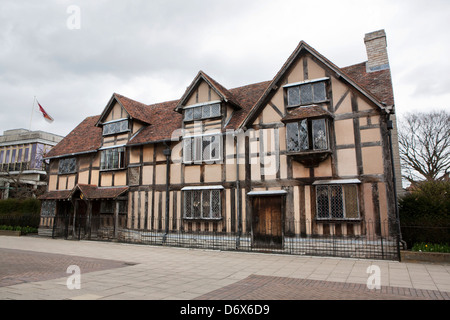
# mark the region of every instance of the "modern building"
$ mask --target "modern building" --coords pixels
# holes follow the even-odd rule
[[[168,242],[172,236],[220,234],[236,247],[269,248],[281,250],[304,238],[333,236],[345,239],[397,236],[394,172],[399,172],[398,149],[395,140],[394,100],[385,31],[381,30],[365,35],[368,61],[340,68],[302,40],[272,80],[227,89],[201,70],[178,100],[152,104],[145,104],[114,93],[100,115],[88,117],[46,155],[50,162],[48,193],[44,194],[40,234],[109,239],[127,239],[141,243],[150,238]]]
[[[46,153],[54,146],[61,141],[64,137],[50,133],[41,131],[32,131],[25,129],[6,130],[0,138],[0,199],[4,199],[21,195],[25,195],[29,196],[33,194],[40,188],[46,188],[47,182],[47,175],[43,159]]]

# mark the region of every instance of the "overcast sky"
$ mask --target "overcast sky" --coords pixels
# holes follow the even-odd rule
[[[202,70],[228,88],[272,79],[302,39],[337,65],[342,67],[366,61],[367,57],[363,40],[366,33],[382,29],[386,30],[397,112],[401,115],[412,110],[450,109],[450,40],[450,0],[331,1],[274,0],[157,0],[97,0],[93,1],[61,0],[0,0],[0,135],[4,130],[19,128],[30,128],[66,135],[87,116],[100,114],[114,92],[147,104],[179,99],[198,72]],[[40,114],[32,111],[34,96],[55,120],[51,125],[45,122]],[[73,11],[71,5],[79,9],[79,16]]]

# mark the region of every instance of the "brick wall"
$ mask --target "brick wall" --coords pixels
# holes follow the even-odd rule
[[[366,34],[364,41],[366,45],[367,55],[368,55],[367,70],[368,72],[373,71],[383,70],[389,68],[389,63],[387,51],[387,45],[386,34],[384,30],[381,30]]]

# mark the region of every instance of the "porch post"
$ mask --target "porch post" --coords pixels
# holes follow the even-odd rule
[[[74,211],[73,221],[72,230],[72,239],[75,239],[76,231],[76,217],[78,209],[78,201],[74,200],[73,199]]]
[[[87,212],[88,219],[87,223],[88,233],[88,239],[91,239],[91,235],[92,215],[92,202],[93,201],[89,200],[87,202],[87,206],[88,214]]]
[[[119,200],[118,202],[116,198],[115,202],[114,211],[114,237],[117,241],[118,237],[119,219]]]

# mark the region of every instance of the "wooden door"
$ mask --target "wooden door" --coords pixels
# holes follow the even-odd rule
[[[282,201],[283,197],[277,196],[264,196],[253,198],[253,211],[252,231],[253,237],[252,246],[255,247],[273,249],[281,249],[283,245]]]

